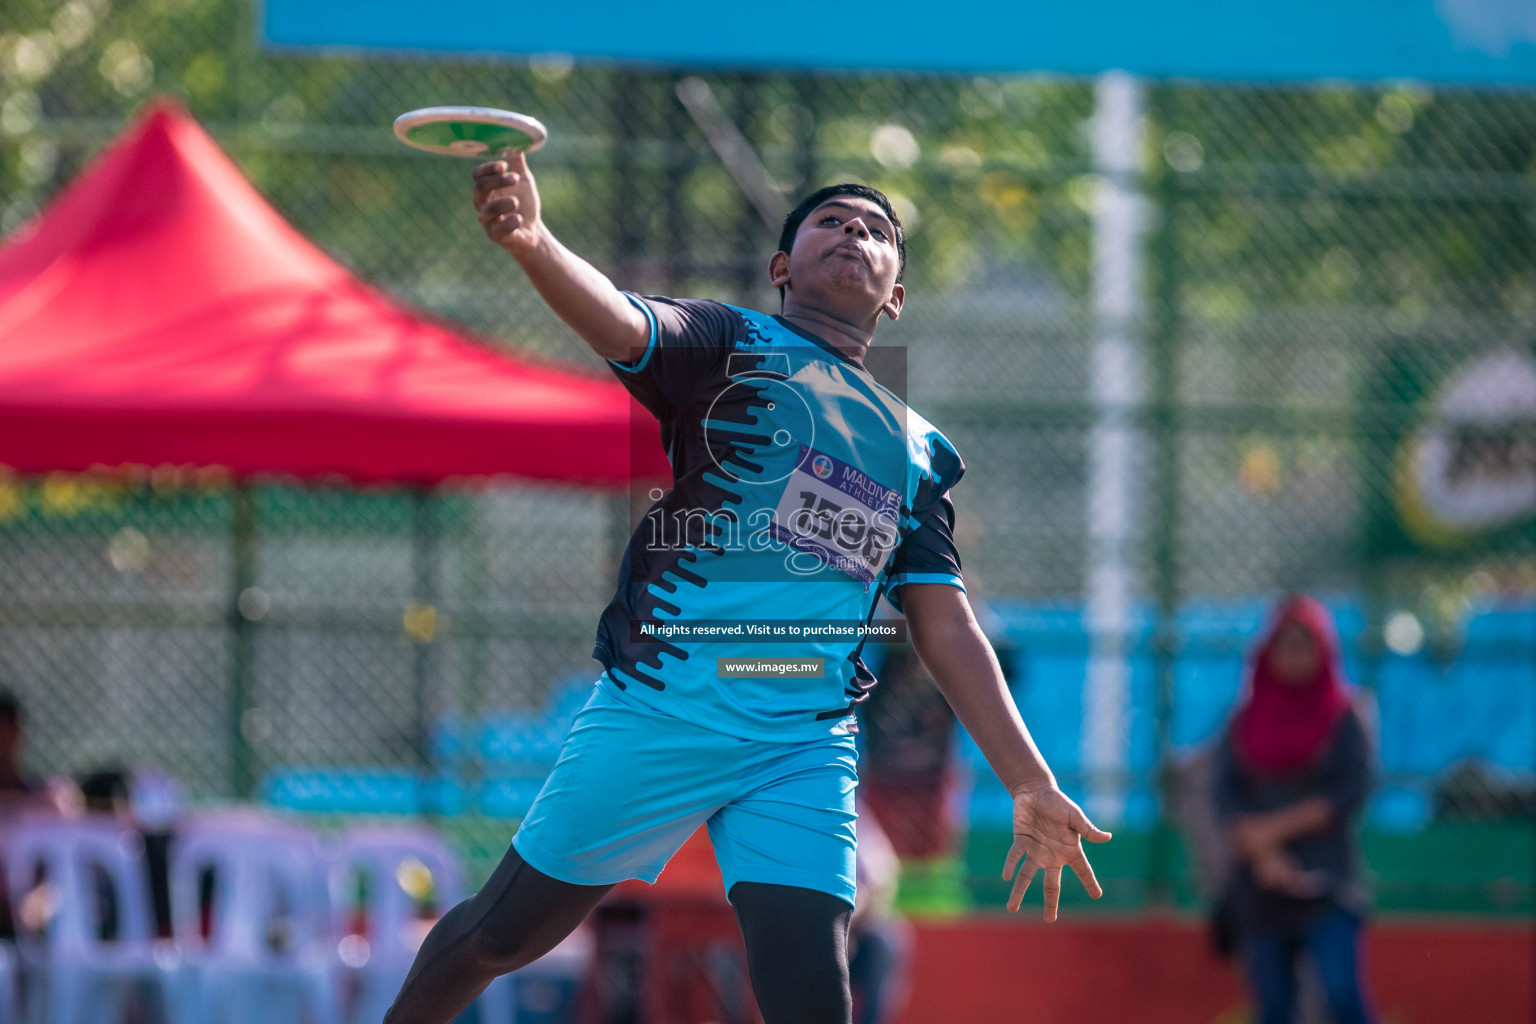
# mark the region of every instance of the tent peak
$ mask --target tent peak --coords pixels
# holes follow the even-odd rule
[[[662,479],[668,472],[650,422],[616,382],[494,353],[360,281],[287,224],[178,102],[163,97],[152,102],[34,221],[29,232],[0,246],[0,462],[27,473],[127,464],[219,465],[238,477],[269,473],[323,480],[338,474],[359,482],[430,482],[452,478],[508,475],[619,487],[642,465]]]

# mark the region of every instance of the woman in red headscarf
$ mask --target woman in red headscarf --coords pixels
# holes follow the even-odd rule
[[[1361,979],[1360,934],[1364,897],[1355,822],[1369,787],[1371,754],[1366,731],[1342,671],[1338,639],[1330,613],[1315,598],[1294,595],[1283,602],[1252,658],[1247,689],[1218,750],[1216,803],[1237,860],[1224,904],[1260,1010],[1260,1024],[1294,1024],[1297,966],[1302,953],[1310,955],[1335,1024],[1368,1024],[1376,1019]]]

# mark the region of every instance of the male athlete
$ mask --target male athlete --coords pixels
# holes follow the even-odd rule
[[[511,253],[545,301],[601,357],[659,422],[674,476],[628,542],[615,598],[601,618],[595,652],[605,669],[503,861],[480,892],[445,915],[426,939],[386,1023],[447,1024],[494,979],[539,958],[570,932],[617,881],[654,878],[698,825],[706,823],[748,953],[754,991],[766,1024],[848,1024],[851,1015],[846,945],[855,881],[855,710],[875,681],[861,662],[857,624],[868,622],[882,593],[906,617],[912,645],[1013,798],[1015,838],[1003,874],[1015,879],[1008,906],[1016,911],[1033,874],[1044,870],[1045,920],[1055,920],[1063,867],[1070,867],[1095,899],[1102,893],[1079,842],[1108,840],[1061,791],[1022,721],[964,594],[947,492],[964,470],[951,443],[866,373],[863,363],[880,317],[898,318],[904,301],[902,228],[885,195],[864,186],[838,184],[809,195],[788,217],[767,274],[783,300],[778,317],[712,302],[627,294],[557,241],[543,222],[535,183],[521,154],[474,170],[474,203],[487,236]]]

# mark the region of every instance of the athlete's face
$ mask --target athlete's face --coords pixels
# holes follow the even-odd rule
[[[814,209],[799,226],[791,253],[776,253],[770,264],[771,286],[787,288],[799,304],[830,305],[839,312],[851,304],[866,311],[871,319],[883,313],[893,320],[899,315],[905,289],[895,281],[901,265],[894,226],[877,203],[863,197],[844,195],[832,197]]]

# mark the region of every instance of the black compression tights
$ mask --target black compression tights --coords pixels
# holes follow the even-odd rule
[[[850,1024],[852,1011],[848,969],[847,938],[852,908],[847,903],[826,893],[805,888],[773,884],[741,882],[732,887],[730,897],[747,948],[751,981],[765,1024]]]
[[[529,866],[510,848],[483,890],[446,913],[427,936],[383,1024],[448,1024],[476,998],[495,977],[526,965],[553,948],[580,923],[611,886],[582,886],[558,881]],[[851,1018],[846,945],[850,908],[835,896],[799,887],[742,882],[732,888],[731,898],[747,947],[751,977],[766,1024],[848,1024]]]
[[[467,1008],[496,977],[522,967],[547,953],[574,929],[612,886],[580,886],[556,880],[535,870],[510,848],[481,891],[444,914],[428,934],[383,1024],[447,1024]]]

